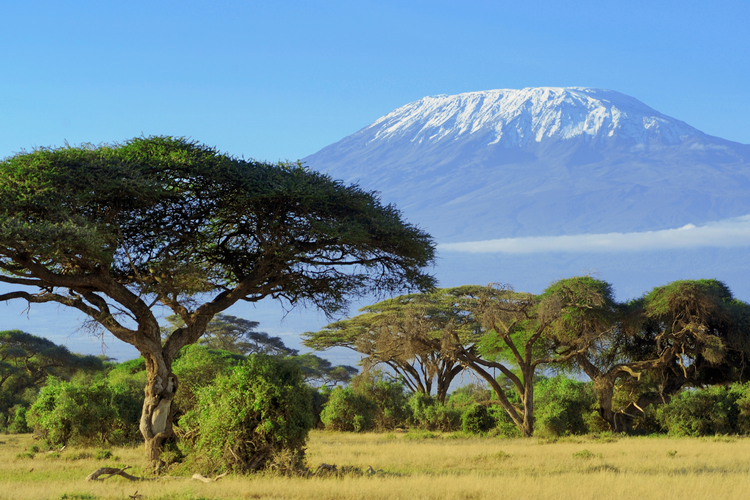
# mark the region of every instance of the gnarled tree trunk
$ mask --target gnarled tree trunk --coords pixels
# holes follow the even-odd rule
[[[145,390],[145,396],[139,428],[145,440],[146,456],[150,463],[158,470],[162,464],[160,458],[163,442],[173,434],[172,426],[175,413],[173,402],[178,386],[177,378],[171,371],[171,363],[160,353],[143,353],[146,360],[147,382]]]

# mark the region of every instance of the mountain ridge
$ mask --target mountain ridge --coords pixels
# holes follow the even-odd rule
[[[624,131],[620,135],[641,143],[647,142],[650,133],[666,131],[660,134],[671,145],[691,136],[706,135],[685,123],[660,113],[634,98],[612,90],[575,87],[540,87],[520,89],[500,89],[449,95],[428,96],[403,106],[380,118],[364,129],[380,127],[373,140],[384,139],[397,134],[399,130],[407,133],[411,122],[424,123],[412,141],[425,139],[425,130],[440,128],[427,140],[438,140],[445,136],[471,134],[489,130],[495,133],[494,139],[486,144],[504,143],[509,146],[524,146],[530,139],[540,143],[543,138],[569,139],[579,136],[598,137],[603,129],[612,137],[617,129]],[[441,126],[453,121],[451,128]],[[581,111],[585,111],[585,118],[581,119]]]
[[[683,122],[663,114],[632,97],[613,91],[600,89],[543,87],[517,90],[507,89],[466,93],[453,96],[429,96],[400,107],[358,131],[304,159],[310,167],[381,192],[385,202],[396,203],[408,219],[428,229],[439,241],[449,242],[510,237],[655,230],[673,228],[750,214],[750,146],[710,136]]]

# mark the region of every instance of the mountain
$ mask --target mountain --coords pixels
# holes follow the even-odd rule
[[[526,236],[546,236],[669,229],[750,214],[750,146],[710,136],[683,122],[660,113],[632,97],[611,90],[543,87],[518,90],[497,90],[427,97],[400,107],[366,127],[304,159],[308,166],[349,182],[357,182],[366,189],[380,191],[385,202],[396,204],[411,222],[418,223],[442,243]]]

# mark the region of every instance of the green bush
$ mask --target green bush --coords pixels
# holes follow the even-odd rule
[[[407,400],[411,415],[410,424],[420,429],[431,431],[435,431],[452,432],[460,429],[461,425],[461,413],[458,409],[451,408],[441,403],[431,396],[423,393],[415,393]]]
[[[310,389],[304,384],[300,368],[293,363],[269,356],[253,354],[227,374],[219,375],[213,384],[197,391],[197,407],[184,417],[186,422],[195,426],[198,432],[192,461],[205,472],[217,472],[223,470],[245,473],[263,469],[283,455],[298,465],[303,458],[305,442],[313,423]]]
[[[28,423],[52,445],[58,446],[70,443],[87,444],[105,444],[120,445],[139,439],[140,434],[138,426],[143,400],[142,388],[137,390],[127,385],[110,385],[106,379],[65,382],[53,377],[49,377],[46,384],[41,390],[36,402],[32,405],[27,415]]]
[[[461,425],[462,429],[465,433],[478,434],[487,432],[495,426],[495,421],[488,411],[487,406],[478,403],[474,403],[465,409],[461,416]]]
[[[343,388],[339,387],[331,392],[327,403],[321,413],[321,419],[327,430],[363,432],[373,429],[374,424],[374,417],[378,410],[377,405],[366,397],[357,393],[350,387]]]
[[[510,416],[504,408],[498,404],[494,404],[486,409],[495,422],[495,427],[489,431],[489,436],[510,437],[521,437],[521,432],[513,421]]]
[[[390,430],[407,425],[410,415],[404,384],[400,381],[394,380],[382,371],[376,370],[371,370],[354,377],[352,381],[352,389],[357,393],[375,404],[376,410],[373,415],[373,424],[375,429],[379,431]]]
[[[13,416],[11,421],[7,428],[7,432],[15,434],[28,433],[32,431],[27,422],[27,415],[28,407],[17,405],[10,409],[10,412]]]
[[[670,435],[681,436],[703,436],[721,434],[749,433],[750,429],[750,395],[748,391],[750,384],[735,384],[729,387],[723,386],[714,386],[697,390],[685,390],[673,397],[671,401],[657,410],[657,420]]]
[[[560,375],[552,378],[542,379],[535,384],[535,396],[534,400],[535,414],[535,431],[542,434],[558,436],[585,434],[590,431],[588,423],[597,401],[590,384],[575,380]]]
[[[190,345],[183,348],[173,364],[172,371],[176,375],[180,385],[176,395],[174,401],[180,413],[185,413],[195,408],[197,401],[196,392],[212,384],[219,375],[228,373],[244,359],[242,355],[226,351],[214,350],[198,345]]]
[[[314,428],[323,429],[325,426],[321,419],[322,412],[330,397],[331,389],[326,386],[322,386],[316,390],[311,391],[312,397],[312,405],[314,421]]]

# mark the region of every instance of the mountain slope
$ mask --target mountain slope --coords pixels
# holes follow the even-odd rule
[[[631,97],[609,90],[577,88],[533,88],[518,90],[497,90],[424,98],[397,109],[367,127],[304,159],[310,167],[381,192],[385,202],[395,202],[409,220],[419,224],[443,242],[523,236],[639,231],[678,227],[750,213],[750,147],[707,135],[685,123],[662,114]]]

